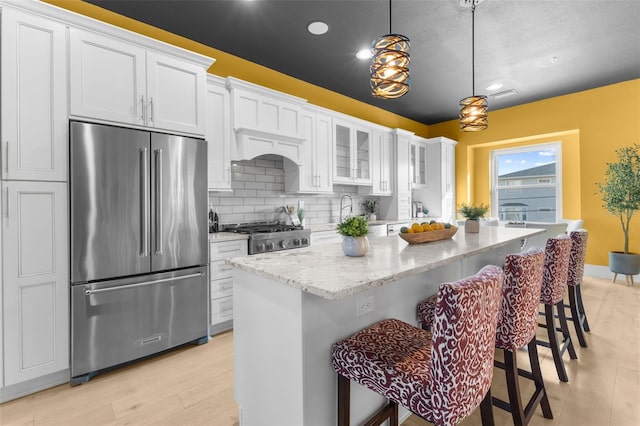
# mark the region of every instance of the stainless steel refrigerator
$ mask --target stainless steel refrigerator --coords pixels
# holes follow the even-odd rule
[[[111,126],[71,121],[70,127],[71,313],[71,383],[76,384],[89,380],[97,371],[153,354],[184,343],[206,341],[208,332],[208,290],[207,148],[204,140]]]

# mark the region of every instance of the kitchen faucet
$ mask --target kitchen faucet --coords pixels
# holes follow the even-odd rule
[[[344,219],[343,212],[344,209],[348,207],[350,208],[349,214],[353,213],[353,207],[352,202],[353,204],[352,198],[350,195],[346,194],[341,197],[340,204],[340,223]],[[343,205],[345,198],[349,198],[349,204],[347,205]]]

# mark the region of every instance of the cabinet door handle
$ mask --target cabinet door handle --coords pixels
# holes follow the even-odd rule
[[[8,187],[6,191],[7,195],[7,210],[6,215],[7,221],[10,217],[10,190]]]
[[[148,220],[149,215],[148,208],[148,185],[147,178],[148,174],[147,153],[147,148],[145,147],[139,150],[140,154],[140,163],[141,175],[140,184],[141,186],[140,191],[141,213],[141,236],[142,240],[141,249],[141,256],[146,257],[149,251],[148,246],[148,231],[149,227]]]
[[[151,96],[150,101],[150,121],[154,121],[154,112],[153,99]]]
[[[6,141],[6,160],[5,158],[6,166],[6,172],[8,175],[9,171],[9,141]]]
[[[227,170],[228,180],[229,184],[231,181],[231,171],[230,166],[227,166]]]
[[[141,109],[141,115],[140,119],[144,124],[145,118],[145,108],[144,95],[141,95],[141,101],[140,99]]]

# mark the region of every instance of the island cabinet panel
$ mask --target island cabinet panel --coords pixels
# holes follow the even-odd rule
[[[1,44],[1,102],[2,178],[8,180],[66,181],[67,177],[67,149],[68,139],[67,106],[66,27],[61,23],[5,7],[2,11]]]
[[[205,95],[206,73],[204,67],[181,59],[158,53],[135,44],[97,33],[76,28],[70,28],[70,115],[114,122],[121,124],[135,125],[186,134],[205,135]]]
[[[4,386],[9,386],[67,369],[69,365],[69,301],[67,183],[49,182],[30,182],[6,181],[1,185],[7,201],[3,206],[3,228],[2,243],[3,269],[2,274],[3,282]]]
[[[208,74],[206,97],[205,138],[207,142],[208,154],[208,190],[213,191],[231,191],[231,144],[230,107],[229,94],[224,85],[224,80]]]
[[[233,296],[234,290],[233,271],[233,267],[226,263],[226,259],[247,255],[247,239],[217,242],[210,242],[209,262],[210,288],[210,326],[211,334],[215,334],[233,328]]]

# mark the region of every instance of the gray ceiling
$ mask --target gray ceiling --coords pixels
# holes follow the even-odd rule
[[[389,2],[385,0],[299,0],[295,1],[275,0],[180,0],[84,0],[102,7],[274,69],[297,78],[427,124],[457,118],[459,100],[472,94],[471,61],[471,9],[460,6],[459,0],[392,0],[392,32],[408,36],[411,41],[411,90],[405,97],[393,100],[374,99],[370,94],[368,62],[354,58],[357,50],[369,46],[372,40],[389,32]],[[489,111],[640,77],[640,0],[487,0],[477,5],[475,16],[476,32],[476,95],[515,89],[518,94],[501,98],[489,97]],[[307,23],[320,19],[329,25],[329,33],[316,37],[307,32]],[[505,86],[493,92],[484,89],[493,82],[500,82]]]

